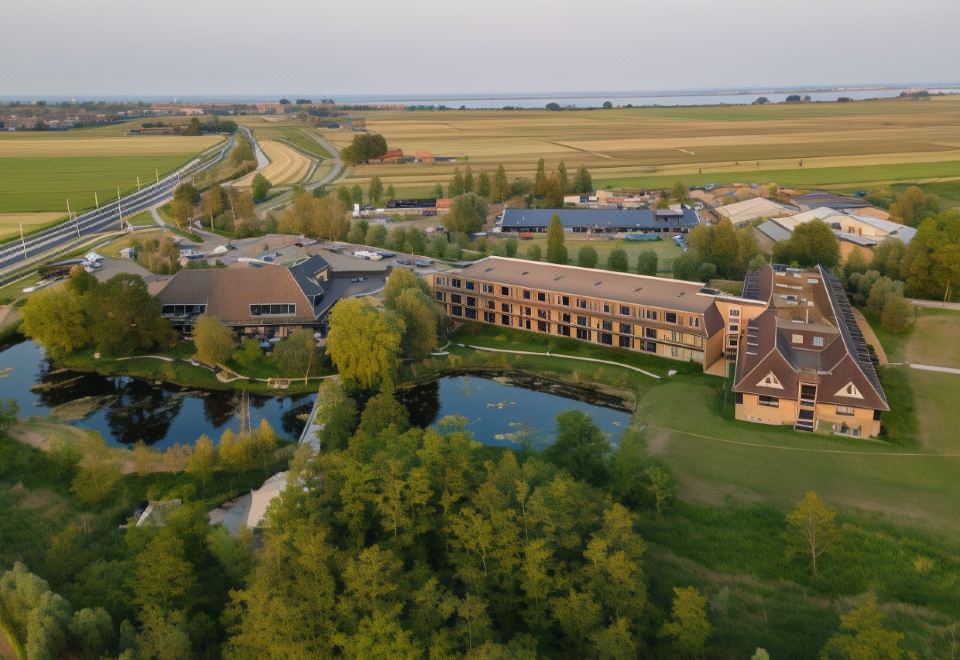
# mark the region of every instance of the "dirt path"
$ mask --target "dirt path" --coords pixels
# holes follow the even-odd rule
[[[273,186],[299,182],[304,179],[313,166],[313,161],[284,143],[273,140],[261,140],[260,145],[271,163],[261,170],[250,173],[234,182],[235,187],[249,187],[257,174],[261,174],[269,180]]]
[[[869,323],[858,309],[852,309],[858,325],[868,344],[872,345],[876,352],[880,366],[884,366],[888,364],[888,358],[882,345]]]
[[[954,310],[955,311],[960,311],[960,302],[950,302],[915,299],[908,299],[910,303],[918,307],[942,309]]]

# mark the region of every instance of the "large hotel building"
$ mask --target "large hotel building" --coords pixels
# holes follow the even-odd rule
[[[736,418],[771,424],[789,424],[801,429],[871,436],[879,432],[879,411],[889,409],[843,292],[831,275],[818,268],[804,271],[770,266],[747,276],[743,297],[733,296],[694,282],[489,256],[455,272],[437,273],[431,277],[435,298],[453,320],[477,322],[563,337],[700,364],[707,373],[726,377],[730,365],[736,364]],[[841,379],[836,392],[830,390]]]

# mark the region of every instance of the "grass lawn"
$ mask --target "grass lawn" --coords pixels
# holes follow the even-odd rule
[[[911,363],[960,368],[960,342],[957,341],[960,336],[960,312],[943,309],[916,308],[917,312],[916,321],[905,347],[904,359]],[[960,380],[958,380],[958,392],[960,392]]]
[[[152,214],[147,210],[136,213],[132,216],[123,218],[126,222],[136,227],[143,227],[156,226],[156,224]]]
[[[949,181],[913,184],[911,183],[891,185],[892,190],[898,194],[912,185],[916,185],[924,191],[928,193],[933,193],[939,198],[945,207],[955,207],[960,206],[960,180]]]
[[[580,248],[587,246],[593,247],[596,251],[598,256],[598,263],[597,267],[602,268],[606,265],[610,252],[617,247],[627,251],[630,272],[636,272],[638,254],[643,251],[652,250],[658,254],[658,273],[670,273],[673,259],[681,254],[680,248],[667,236],[660,241],[640,242],[612,239],[579,239],[567,235],[565,242],[571,264],[576,265]],[[546,255],[546,236],[529,239],[518,240],[518,257],[524,257],[528,249],[535,245],[540,247],[542,255]]]
[[[58,224],[66,219],[66,211],[60,212],[14,213],[0,213],[0,240],[19,237],[21,226],[25,235],[42,228]]]

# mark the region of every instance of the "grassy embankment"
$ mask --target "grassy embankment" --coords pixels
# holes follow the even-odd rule
[[[804,187],[873,185],[960,178],[960,128],[952,119],[960,105],[960,97],[949,96],[922,103],[898,100],[770,106],[617,109],[570,112],[524,111],[402,112],[364,112],[369,131],[382,133],[391,145],[410,153],[421,150],[459,158],[455,165],[492,172],[502,161],[510,177],[532,176],[539,157],[552,169],[562,158],[570,171],[582,163],[591,170],[595,182],[602,185],[669,187],[676,179],[692,184],[752,181]],[[375,173],[404,195],[429,194],[435,182],[448,183],[455,164],[406,164],[354,167],[342,183],[365,185]],[[320,133],[340,146],[349,142],[353,133],[320,129]]]

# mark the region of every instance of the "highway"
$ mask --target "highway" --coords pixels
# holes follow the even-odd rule
[[[29,258],[40,256],[67,242],[82,236],[94,234],[112,228],[119,229],[121,216],[126,218],[151,206],[162,203],[172,198],[174,190],[182,178],[188,177],[221,161],[235,144],[235,138],[231,135],[215,155],[197,158],[161,180],[123,198],[103,203],[98,209],[84,213],[53,227],[32,234],[22,242],[17,238],[0,245],[0,275],[4,274]]]

